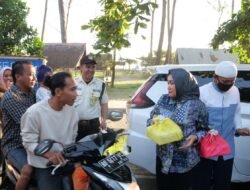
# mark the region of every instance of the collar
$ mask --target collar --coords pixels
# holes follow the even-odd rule
[[[82,77],[79,77],[78,81],[83,84],[88,85],[89,85],[96,82],[96,79],[94,78],[88,83],[85,82]]]
[[[173,98],[169,97],[169,104],[178,104],[183,103],[187,100],[182,99],[180,100],[176,100]]]
[[[14,84],[13,86],[12,84],[11,90],[21,95],[23,95],[27,96],[24,91],[19,88]],[[34,93],[33,89],[31,89],[29,95],[32,95]]]

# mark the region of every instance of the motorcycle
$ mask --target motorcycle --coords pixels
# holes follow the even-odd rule
[[[90,135],[87,136],[77,142],[68,145],[64,145],[51,139],[46,139],[40,142],[34,151],[35,155],[40,156],[47,152],[52,148],[54,144],[60,144],[62,147],[62,154],[66,160],[69,164],[80,163],[82,168],[87,174],[90,180],[90,190],[138,190],[140,189],[132,172],[127,165],[128,159],[122,152],[117,152],[111,155],[104,155],[105,150],[113,145],[119,137],[129,134],[125,130],[121,129],[119,130],[109,129],[109,127],[106,131],[102,131],[96,134]],[[117,121],[121,119],[122,113],[114,111],[109,113],[109,119],[112,121]],[[6,173],[10,181],[15,184],[15,180],[14,180],[7,174],[11,174],[11,177],[15,176],[14,179],[16,179],[18,172],[16,174],[16,170],[8,171],[8,167],[6,167]],[[60,167],[59,165],[54,168],[53,173]],[[52,165],[49,162],[48,165]]]

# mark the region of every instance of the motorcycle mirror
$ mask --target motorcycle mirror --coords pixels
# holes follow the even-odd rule
[[[45,139],[41,141],[36,147],[34,151],[34,154],[38,156],[41,156],[50,150],[53,145],[55,141],[54,141],[50,139]]]
[[[124,114],[120,111],[110,111],[108,115],[108,119],[112,121],[118,121],[122,119],[123,115]]]

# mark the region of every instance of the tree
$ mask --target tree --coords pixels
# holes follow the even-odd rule
[[[46,23],[47,14],[48,4],[48,0],[45,0],[44,16],[43,21],[42,31],[41,35],[41,39],[43,42],[45,29]]]
[[[134,26],[134,33],[137,34],[139,28],[145,28],[146,24],[149,20],[146,16],[150,16],[151,8],[157,7],[154,3],[148,2],[145,3],[141,0],[129,0],[131,1],[125,0],[100,0],[101,5],[103,6],[102,15],[90,21],[87,25],[83,25],[82,30],[89,29],[93,32],[97,32],[97,40],[93,47],[100,52],[97,53],[107,53],[113,51],[112,77],[112,81],[111,86],[114,87],[115,73],[116,55],[116,51],[121,49],[125,47],[129,47],[130,45],[129,36],[129,32],[132,26]]]
[[[240,62],[250,63],[250,1],[248,0],[242,0],[241,10],[236,14],[233,15],[231,19],[221,24],[213,38],[211,42],[211,46],[215,49],[218,49],[220,45],[226,44],[225,43],[225,42],[229,43],[229,49],[228,47],[229,52],[233,53],[237,53],[239,56],[238,58]]]
[[[218,13],[218,18],[217,25],[219,26],[221,22],[221,19],[225,9],[226,9],[227,5],[227,0],[216,0],[218,1],[211,0],[207,0],[208,4],[210,4],[214,10]],[[233,10],[234,2],[232,2],[232,12]]]
[[[236,1],[232,0],[231,11],[231,15],[233,15],[234,11],[234,6],[235,2]]]
[[[153,51],[153,44],[154,30],[154,20],[155,16],[154,18],[155,12],[155,7],[152,11],[151,20],[151,25],[150,40],[150,46],[149,57],[152,57]],[[157,4],[157,0],[155,0],[154,3]]]
[[[65,15],[64,4],[63,0],[58,0],[59,11],[60,19],[61,36],[61,41],[64,43],[68,42],[67,41],[67,37],[66,26]]]
[[[168,0],[168,5],[167,10],[168,8],[167,20],[168,26],[167,24],[168,28],[168,44],[166,54],[165,61],[164,63],[166,64],[173,63],[172,50],[172,41],[174,25],[175,8],[176,6],[176,0],[173,0],[172,8],[170,11],[170,0]],[[172,13],[170,17],[170,12]]]
[[[134,59],[126,58],[120,58],[120,62],[124,63],[124,64],[128,63],[129,67],[128,70],[130,73],[131,69],[131,64],[137,63],[138,62]]]
[[[174,25],[175,11],[176,4],[176,0],[173,0],[172,3],[172,7],[170,10],[171,0],[163,0],[162,3],[163,3],[162,12],[162,18],[161,29],[158,47],[156,59],[156,64],[160,64],[161,62],[163,41],[165,32],[165,28],[166,16],[167,14],[167,27],[168,41],[167,50],[165,56],[165,64],[172,63],[172,41]]]
[[[156,63],[154,64],[158,65],[160,64],[162,55],[162,49],[164,37],[165,32],[165,28],[166,14],[166,0],[162,0],[162,13],[161,28],[159,40],[157,54],[156,59]]]
[[[26,18],[28,14],[29,10],[26,6],[26,3],[21,0],[6,0],[4,1],[0,1],[0,29],[1,27],[0,34],[0,54],[9,55],[31,55],[42,56],[43,43],[41,41],[37,36],[37,32],[31,27],[27,25]]]
[[[61,40],[63,43],[67,43],[67,29],[69,16],[70,8],[72,1],[73,0],[70,0],[68,1],[67,10],[65,14],[64,0],[58,0],[59,12],[60,20],[61,36]],[[64,16],[67,15],[66,17]]]

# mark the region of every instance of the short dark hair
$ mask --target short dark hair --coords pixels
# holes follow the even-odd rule
[[[27,64],[28,65],[32,65],[32,63],[30,61],[26,60],[20,60],[22,61],[17,61],[12,64],[12,74],[14,85],[16,82],[16,74],[18,74],[22,75],[24,71],[24,69],[23,65]]]
[[[59,72],[50,77],[48,75],[47,82],[49,88],[50,88],[52,96],[55,96],[55,89],[57,88],[61,88],[61,89],[65,87],[66,86],[65,81],[66,78],[72,78],[72,75],[70,73],[66,72]]]

